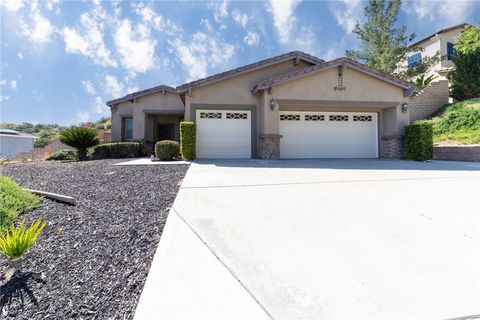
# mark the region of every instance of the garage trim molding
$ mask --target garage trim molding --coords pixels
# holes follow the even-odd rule
[[[395,107],[399,104],[398,102],[370,101],[365,101],[331,100],[312,100],[290,99],[279,99],[275,101],[280,105],[294,105],[329,106],[347,106],[370,107],[381,107],[385,108],[390,107]]]
[[[196,123],[196,116],[197,110],[238,110],[236,111],[246,110],[251,112],[251,157],[256,159],[257,155],[256,148],[257,142],[256,144],[257,134],[257,109],[256,105],[228,104],[191,104],[191,113],[192,121]]]

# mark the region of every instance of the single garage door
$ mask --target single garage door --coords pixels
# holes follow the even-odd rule
[[[196,110],[197,134],[197,139],[196,152],[197,158],[251,158],[251,111],[209,110]]]
[[[378,124],[377,113],[326,112],[280,112],[280,133],[283,137],[280,140],[280,154],[281,158],[374,158],[378,157]]]

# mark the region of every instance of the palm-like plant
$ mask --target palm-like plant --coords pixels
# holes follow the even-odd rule
[[[82,161],[87,159],[87,148],[92,147],[99,144],[100,141],[97,134],[96,130],[92,128],[80,127],[71,127],[62,132],[59,138],[61,142],[67,145],[77,149],[77,154],[78,160]]]
[[[422,88],[422,89],[428,86],[433,80],[437,78],[435,75],[431,75],[425,78],[425,76],[423,73],[422,75],[417,78],[416,77],[415,83],[418,87]]]
[[[13,262],[18,261],[23,255],[26,252],[31,248],[46,225],[46,223],[39,220],[34,221],[28,228],[25,228],[25,220],[24,218],[17,229],[13,223],[12,224],[10,230],[7,229],[4,233],[0,235],[0,254],[1,254],[7,257]]]

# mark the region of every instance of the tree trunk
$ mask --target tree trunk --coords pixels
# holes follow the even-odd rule
[[[87,149],[85,148],[78,148],[77,151],[78,156],[78,160],[81,161],[87,160]]]

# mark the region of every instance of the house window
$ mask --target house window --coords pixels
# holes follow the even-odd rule
[[[421,58],[421,53],[416,53],[412,55],[408,58],[408,67],[409,69],[413,68],[419,64],[420,64],[422,59]]]
[[[452,60],[453,58],[454,51],[454,47],[453,43],[447,42],[447,60]]]
[[[127,117],[123,118],[123,137],[125,141],[129,141],[133,140],[133,118],[131,117]]]

